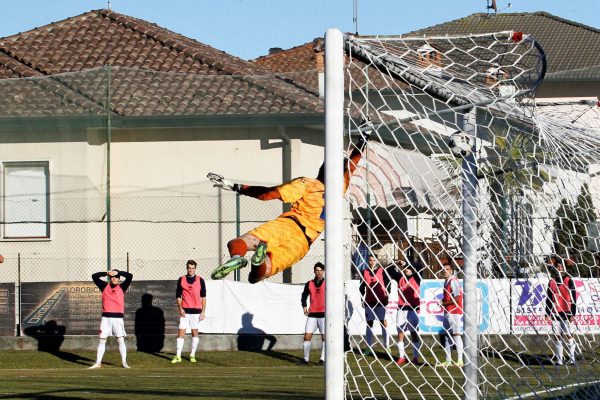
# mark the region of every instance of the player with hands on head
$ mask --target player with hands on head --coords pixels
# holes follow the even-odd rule
[[[314,278],[306,283],[301,298],[301,302],[304,314],[307,318],[305,329],[303,348],[304,353],[304,357],[300,362],[301,365],[308,365],[309,361],[312,339],[314,332],[318,329],[321,334],[323,344],[319,363],[323,364],[325,360],[325,291],[326,285],[324,276],[325,270],[324,263],[318,262],[314,266]],[[307,303],[308,298],[310,298],[310,307]]]
[[[176,291],[176,301],[178,306],[179,318],[179,325],[178,336],[176,340],[176,355],[170,362],[174,364],[181,362],[181,354],[184,346],[186,330],[190,328],[192,335],[190,358],[190,362],[195,363],[196,361],[195,355],[199,342],[199,337],[198,335],[200,322],[205,319],[206,305],[206,285],[204,279],[196,274],[197,263],[193,260],[188,260],[186,264],[186,274],[178,279]]]
[[[362,304],[365,310],[365,317],[367,325],[365,339],[368,347],[363,351],[363,355],[373,355],[373,340],[374,336],[373,329],[373,322],[378,319],[381,328],[383,339],[383,345],[386,349],[389,345],[389,338],[387,330],[386,309],[389,299],[389,294],[391,286],[390,274],[383,268],[375,256],[371,254],[368,258],[369,267],[364,270],[359,288],[362,299]]]
[[[245,256],[248,251],[255,251],[250,261],[252,267],[247,280],[251,283],[256,283],[291,267],[306,255],[310,247],[324,230],[325,222],[324,194],[325,190],[325,167],[323,163],[316,178],[301,177],[274,187],[252,186],[232,182],[213,172],[207,175],[215,187],[233,191],[243,195],[265,201],[276,200],[292,204],[290,211],[285,212],[274,220],[265,223],[235,239],[228,242],[227,246],[231,258],[212,272],[211,279],[223,279],[231,272],[246,267],[248,262]],[[350,178],[362,156],[362,152],[371,133],[371,129],[363,128],[358,142],[352,145],[351,155],[344,161],[344,190],[348,187]]]
[[[125,343],[125,332],[124,323],[125,301],[124,296],[131,283],[133,275],[127,272],[114,269],[109,271],[98,272],[92,275],[92,279],[102,294],[102,315],[96,361],[89,369],[93,369],[100,368],[105,350],[107,338],[112,335],[116,335],[123,368],[130,368],[126,360],[127,351]],[[121,277],[125,278],[121,283]],[[107,281],[103,280],[104,277]]]
[[[408,360],[406,353],[404,344],[405,332],[410,332],[413,345],[413,355],[412,360],[413,364],[420,364],[419,358],[421,343],[418,333],[419,319],[418,313],[421,301],[420,296],[420,287],[421,279],[420,275],[413,265],[404,261],[399,261],[399,268],[389,268],[388,271],[392,279],[396,280],[398,285],[398,306],[396,322],[398,334],[398,340],[397,344],[399,352],[398,365],[406,364]]]
[[[570,365],[575,365],[576,361],[575,350],[576,352],[576,344],[571,329],[571,325],[575,320],[575,316],[577,311],[576,302],[576,292],[575,285],[573,280],[566,270],[565,265],[565,260],[557,256],[550,257],[549,269],[553,276],[549,280],[546,294],[545,315],[546,319],[551,321],[553,334],[555,339],[555,351],[554,356],[557,365],[563,365],[563,338],[568,341],[570,361]]]

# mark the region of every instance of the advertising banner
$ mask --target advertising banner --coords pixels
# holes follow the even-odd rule
[[[508,280],[479,280],[476,285],[477,291],[477,299],[479,306],[478,324],[480,333],[503,334],[510,332],[510,284]],[[443,323],[443,311],[439,305],[443,292],[443,280],[422,280],[420,288],[421,303],[419,315],[419,331],[424,334],[434,334],[442,331]],[[351,334],[365,334],[366,324],[359,289],[360,281],[356,280],[347,282],[347,289],[349,304],[347,308],[351,311],[350,315],[349,328]],[[386,318],[389,334],[396,334],[396,320],[398,295],[396,283],[392,281]],[[380,333],[380,329],[376,323],[373,331]]]
[[[512,280],[513,292],[512,300],[513,312],[512,327],[514,333],[521,333],[538,334],[551,332],[551,323],[546,317],[545,312],[547,296],[548,279],[538,279],[520,280]],[[600,333],[600,282],[599,278],[585,279],[574,278],[576,293],[576,305],[577,311],[575,320],[572,324],[573,332],[577,334],[588,333]]]
[[[98,334],[100,320],[102,312],[101,303],[101,293],[93,282],[57,282],[51,283],[22,283],[22,326],[26,334],[28,328],[35,332],[43,332],[44,327],[53,328],[57,326],[68,335],[83,335]],[[162,331],[168,333],[176,333],[179,321],[165,319],[164,314],[176,315],[177,309],[175,298],[175,282],[169,281],[134,281],[126,293],[125,297],[126,305],[125,326],[127,334],[133,334],[140,325],[145,326],[149,324],[163,324]]]

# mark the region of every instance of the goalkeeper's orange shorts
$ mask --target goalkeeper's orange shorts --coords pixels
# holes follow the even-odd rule
[[[259,226],[248,233],[267,243],[267,253],[270,257],[271,261],[271,266],[270,277],[292,266],[303,258],[307,253],[309,249],[308,239],[298,224],[290,218],[280,217]]]

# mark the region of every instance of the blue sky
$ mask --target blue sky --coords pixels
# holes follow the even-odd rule
[[[111,0],[112,10],[149,21],[244,59],[250,59],[267,54],[270,47],[288,48],[308,42],[324,33],[325,29],[332,28],[354,32],[353,13],[353,0],[139,0]],[[358,0],[358,33],[367,35],[380,34],[384,35],[399,34],[456,19],[478,12],[485,12],[486,0]],[[23,0],[2,2],[3,16],[0,26],[0,38],[84,13],[93,9],[106,8],[108,0]],[[521,12],[546,11],[557,16],[600,29],[600,0],[511,0],[512,7],[503,12]],[[506,7],[510,1],[497,0],[499,10]]]

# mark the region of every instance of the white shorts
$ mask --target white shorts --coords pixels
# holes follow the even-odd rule
[[[372,321],[377,320],[381,321],[385,320],[386,311],[386,307],[380,304],[375,305],[377,306],[372,307],[367,304],[365,307],[365,315],[366,321]]]
[[[444,330],[450,335],[457,335],[463,333],[463,324],[462,320],[463,314],[456,314],[444,313],[443,326]]]
[[[570,321],[567,319],[558,319],[554,320],[553,318],[552,323],[552,330],[553,334],[557,335],[564,334],[570,336],[572,335]]]
[[[305,329],[305,333],[313,333],[318,329],[320,334],[325,334],[325,320],[324,316],[323,318],[308,317],[306,322]]]
[[[200,314],[190,314],[186,313],[185,317],[180,317],[179,327],[180,331],[182,329],[188,330],[186,329],[191,329],[195,330],[199,329],[200,321]]]
[[[415,310],[409,309],[411,310],[406,310],[398,309],[397,313],[396,322],[398,332],[407,332],[405,331],[413,332],[417,332],[419,325],[419,318]]]
[[[124,327],[124,322],[123,318],[107,317],[102,317],[100,327],[100,338],[104,339],[110,336],[125,337],[126,335]]]

